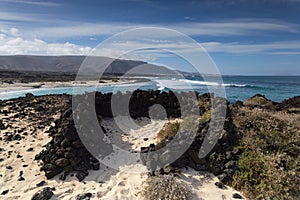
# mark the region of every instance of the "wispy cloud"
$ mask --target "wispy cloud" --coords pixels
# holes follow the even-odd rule
[[[25,4],[37,6],[42,6],[51,7],[60,6],[64,4],[58,3],[47,1],[40,1],[24,0],[0,0],[0,2],[12,3]]]
[[[223,53],[240,54],[268,54],[287,55],[298,54],[300,51],[300,40],[295,40],[297,41],[282,41],[278,42],[262,43],[254,44],[232,43],[227,43],[213,42],[201,43],[202,46],[209,52],[219,52]]]
[[[39,21],[43,20],[40,18],[42,17],[41,15],[37,15],[24,13],[8,12],[4,12],[0,11],[0,21],[2,23],[1,21],[10,21],[27,22],[32,22]]]
[[[202,35],[219,37],[238,36],[255,35],[261,34],[272,33],[275,31],[279,32],[283,32],[298,33],[300,28],[298,24],[284,22],[280,21],[261,19],[241,19],[239,20],[232,20],[208,22],[191,22],[167,24],[148,24],[126,23],[114,23],[110,22],[96,23],[90,23],[70,22],[71,25],[65,24],[60,26],[52,27],[43,27],[30,30],[30,33],[41,37],[58,38],[63,38],[83,36],[110,35],[126,30],[134,28],[143,27],[161,27],[170,28],[184,33],[190,36],[198,36]]]
[[[184,33],[190,36],[201,36],[201,35],[213,37],[243,36],[247,36],[263,34],[269,34],[274,32],[291,33],[300,33],[300,25],[293,23],[277,20],[270,19],[250,18],[219,20],[199,22],[191,21],[192,17],[186,17],[186,22],[177,22],[165,24],[166,23],[142,23],[120,22],[105,22],[93,23],[78,21],[58,19],[54,16],[43,14],[22,13],[12,12],[0,12],[0,21],[4,22],[11,21],[18,25],[22,31],[26,31],[28,35],[50,38],[59,38],[80,37],[85,36],[90,37],[102,35],[111,35],[129,29],[141,27],[161,27],[170,28]],[[30,27],[30,23],[25,25],[21,22],[34,22],[35,27]],[[51,26],[47,26],[47,24],[51,24]]]
[[[170,28],[176,29],[185,33],[189,35],[198,35],[219,36],[226,36],[247,35],[265,33],[274,31],[287,32],[299,32],[299,25],[297,24],[290,23],[272,20],[264,19],[239,19],[237,20],[216,21],[214,22],[205,22],[183,23],[178,23],[170,26]]]

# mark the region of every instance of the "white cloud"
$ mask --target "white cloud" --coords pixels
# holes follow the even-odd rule
[[[54,6],[59,6],[63,5],[58,3],[47,1],[39,1],[23,0],[0,0],[0,2],[14,3],[25,4],[39,6],[53,7]]]
[[[0,30],[0,54],[4,55],[25,54],[50,55],[88,55],[93,49],[87,46],[82,46],[67,42],[65,43],[49,43],[43,40],[35,38],[33,39],[29,39],[23,36],[18,29],[14,28],[9,29],[4,29]],[[180,52],[194,54],[193,50],[190,45],[189,41],[175,41],[162,34],[160,39],[144,40],[140,39],[131,38],[127,40],[115,41],[107,46],[105,46],[100,51],[102,56],[117,57],[129,51],[143,47],[148,48],[154,48],[149,50],[141,50],[139,53],[133,52],[127,54],[122,58],[145,60],[150,61],[154,61],[156,58],[164,56],[171,56],[165,52],[155,49],[175,50],[182,51]],[[240,54],[265,54],[288,55],[298,55],[300,52],[300,40],[294,41],[285,41],[265,43],[242,43],[234,42],[230,43],[214,42],[210,42],[200,43],[200,45],[210,53],[225,53],[242,55]]]
[[[8,29],[0,29],[0,33],[10,36],[16,37],[21,35],[18,29],[16,28],[12,28]]]
[[[90,53],[93,48],[78,45],[70,43],[48,43],[42,40],[38,39],[25,39],[21,37],[19,32],[17,28],[13,28],[9,30],[0,30],[0,55],[11,55],[24,54],[47,55],[86,55]]]

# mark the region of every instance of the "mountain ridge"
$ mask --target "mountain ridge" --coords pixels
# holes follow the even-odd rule
[[[123,60],[100,56],[90,57],[86,60],[87,56],[65,55],[59,56],[25,55],[6,55],[4,56],[0,56],[0,70],[5,71],[24,71],[47,72],[74,73],[77,73],[83,62],[90,66],[88,71],[92,74],[97,71],[97,72],[101,71],[102,73],[111,74],[120,74],[122,75],[126,73],[147,74],[151,75],[160,74],[174,74],[174,72],[166,67],[147,63],[148,62],[133,60]],[[137,69],[133,69],[143,65],[144,67]]]

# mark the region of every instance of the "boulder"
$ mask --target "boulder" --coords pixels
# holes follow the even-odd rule
[[[48,187],[47,187],[43,189],[42,190],[37,192],[38,193],[35,193],[31,199],[32,200],[50,200],[54,194],[52,190],[52,188]]]

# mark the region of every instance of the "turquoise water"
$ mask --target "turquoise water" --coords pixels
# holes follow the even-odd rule
[[[226,92],[226,96],[232,103],[238,100],[242,101],[258,93],[264,95],[271,100],[279,102],[285,99],[300,95],[300,76],[224,76],[222,86],[224,86]],[[76,93],[81,93],[95,91],[95,90],[104,93],[120,91],[122,92],[131,91],[136,89],[147,90],[149,89],[167,91],[171,89],[179,91],[184,91],[191,90],[191,87],[186,87],[187,83],[191,86],[193,90],[203,93],[208,92],[207,84],[208,85],[215,88],[220,87],[219,83],[210,80],[205,82],[201,77],[186,77],[185,79],[181,78],[176,79],[158,78],[151,78],[152,81],[140,83],[115,85],[96,87],[87,87],[75,88]],[[43,88],[18,91],[13,91],[4,93],[0,93],[0,99],[10,99],[25,96],[26,93],[31,93],[35,95],[58,94],[66,93],[67,94],[73,94],[73,87],[62,87],[60,88]]]

